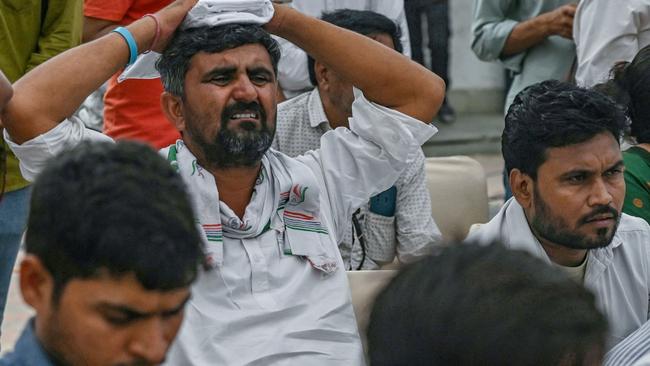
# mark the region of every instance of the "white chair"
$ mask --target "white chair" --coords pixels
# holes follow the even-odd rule
[[[432,215],[442,234],[444,239],[450,241],[462,241],[466,236],[472,224],[488,222],[489,216],[489,210],[486,175],[483,168],[479,162],[466,156],[450,156],[448,157],[437,157],[427,158],[425,166],[428,186],[432,208]]]
[[[376,297],[399,271],[393,270],[373,270],[371,271],[349,271],[347,272],[351,293],[353,307],[364,349],[367,355],[367,346],[366,333],[373,304]]]

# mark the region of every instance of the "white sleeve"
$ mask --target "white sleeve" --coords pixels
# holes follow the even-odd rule
[[[309,76],[307,61],[307,54],[300,48],[294,44],[280,37],[275,37],[281,48],[281,58],[278,64],[278,80],[281,88],[285,91],[291,92],[295,92],[313,88]]]
[[[436,128],[397,111],[369,102],[358,89],[354,89],[355,100],[352,106],[352,118],[350,118],[350,129],[341,128],[325,133],[321,139],[321,148],[296,158],[308,165],[318,175],[323,179],[331,207],[338,236],[341,238],[349,223],[349,218],[355,210],[367,202],[370,197],[384,191],[393,185],[407,165],[416,159],[421,145],[437,132]]]
[[[576,45],[577,60],[576,81],[579,86],[590,87],[608,80],[611,68],[619,61],[631,61],[639,50],[644,46],[639,44],[639,34],[642,28],[646,26],[650,15],[650,4],[638,5],[644,2],[620,2],[605,0],[589,0],[581,2],[577,10],[574,25],[574,38]],[[607,18],[606,22],[598,21]]]
[[[111,138],[99,132],[86,128],[81,120],[75,117],[65,120],[49,131],[19,145],[12,141],[6,130],[4,132],[4,138],[7,144],[19,160],[20,171],[24,178],[29,181],[33,181],[46,165],[49,160],[57,155],[61,152],[72,148],[83,141],[113,141]]]

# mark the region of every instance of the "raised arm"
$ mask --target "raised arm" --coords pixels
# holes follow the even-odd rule
[[[423,67],[404,56],[364,36],[304,15],[293,9],[283,6],[276,6],[275,16],[266,26],[269,31],[294,43],[362,90],[369,100],[404,113],[427,123],[431,121],[437,112],[444,97],[444,81]]]
[[[129,56],[128,46],[119,34],[111,33],[94,41],[69,50],[53,58],[37,67],[14,84],[14,96],[3,111],[2,120],[7,131],[14,141],[19,144],[49,131],[74,112],[84,100],[92,92],[127,63]],[[188,11],[193,7],[197,0],[177,0],[157,13],[161,27],[161,36],[155,50],[161,51]],[[127,27],[135,39],[139,50],[143,51],[149,48],[155,36],[156,30],[155,22],[151,18],[147,17],[133,23]]]

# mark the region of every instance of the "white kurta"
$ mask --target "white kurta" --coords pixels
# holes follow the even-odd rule
[[[648,320],[650,285],[650,226],[642,219],[623,214],[611,245],[604,248],[589,250],[584,285],[595,294],[597,307],[607,316],[610,325],[608,347],[613,346],[638,328]],[[549,263],[550,259],[528,225],[523,209],[515,199],[511,198],[490,222],[471,232],[466,241],[476,241],[480,243],[488,243],[499,241],[508,248],[522,250]]]
[[[589,87],[607,81],[611,69],[618,61],[631,61],[640,49],[650,44],[650,0],[582,0],[577,10],[574,22],[574,39],[576,46],[578,64],[575,77],[578,85]]]
[[[171,365],[363,365],[363,356],[342,261],[338,255],[336,240],[345,230],[351,214],[372,196],[392,186],[402,171],[415,157],[420,146],[437,131],[433,128],[398,112],[369,102],[356,90],[350,129],[341,129],[324,134],[320,150],[311,152],[296,159],[311,169],[319,184],[322,223],[329,233],[317,248],[337,258],[338,269],[329,275],[314,268],[302,257],[284,254],[279,244],[277,232],[272,229],[252,239],[233,239],[224,234],[223,265],[201,275],[193,288],[193,296],[186,309],[186,316],[180,332],[169,354],[167,363]],[[21,161],[21,169],[26,178],[33,179],[51,157],[83,140],[111,140],[96,132],[85,129],[80,120],[68,120],[46,133],[19,146],[8,140],[9,145]]]

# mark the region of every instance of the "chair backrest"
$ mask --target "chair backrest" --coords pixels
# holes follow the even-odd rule
[[[367,350],[366,333],[373,304],[376,297],[399,271],[393,270],[370,270],[368,271],[348,271],[347,274],[351,292],[352,302],[359,331],[366,354]]]
[[[445,240],[460,241],[465,239],[471,225],[475,223],[483,223],[489,220],[489,210],[486,175],[483,168],[479,162],[466,156],[450,156],[448,157],[434,157],[426,159],[426,168],[427,183],[432,205],[432,215]]]

